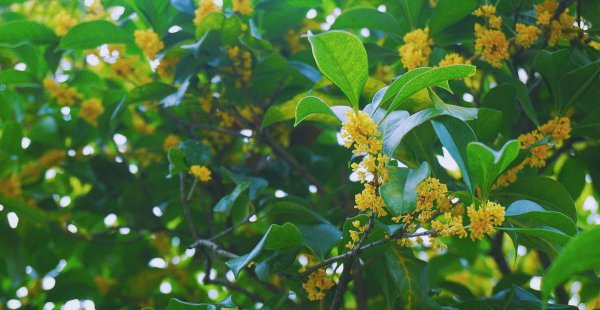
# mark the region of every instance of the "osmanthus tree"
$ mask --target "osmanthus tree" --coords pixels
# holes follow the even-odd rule
[[[538,309],[599,308],[600,233],[597,197],[600,190],[600,71],[598,30],[600,2],[592,0],[498,1],[454,0],[398,0],[394,1],[164,0],[44,1],[0,0],[0,309],[132,309],[137,308],[172,309],[258,308],[263,309]]]

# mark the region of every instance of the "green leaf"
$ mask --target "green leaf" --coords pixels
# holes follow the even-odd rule
[[[383,12],[381,12],[374,8],[368,8],[360,7],[358,8],[352,8],[344,12],[339,16],[336,19],[334,23],[331,27],[331,29],[354,29],[367,28],[371,30],[377,30],[392,34],[401,35],[401,28],[398,20],[390,14]]]
[[[28,86],[32,86],[39,85],[39,83],[31,73],[12,69],[8,69],[6,70],[0,71],[0,85],[4,84],[5,85]]]
[[[290,222],[297,226],[300,230],[304,241],[310,248],[312,248],[319,257],[324,257],[338,242],[342,236],[342,232],[337,227],[317,213],[294,201],[282,199],[277,199],[267,204],[267,215],[272,223],[281,223]]]
[[[600,265],[600,248],[598,245],[600,241],[600,227],[595,227],[581,233],[570,241],[565,247],[563,251],[558,254],[542,279],[542,285],[543,299],[547,300],[554,289],[563,282],[570,279],[575,275],[584,271],[596,268]]]
[[[439,0],[433,13],[430,18],[429,28],[430,30],[430,35],[433,36],[447,27],[456,23],[472,13],[474,9],[478,6],[479,2],[475,0]]]
[[[330,31],[317,35],[309,36],[309,40],[311,44],[314,58],[320,71],[337,86],[339,87],[349,100],[354,108],[358,107],[360,95],[368,78],[368,63],[366,51],[361,41],[356,37],[348,32],[340,31]]]
[[[393,167],[389,167],[390,173],[390,178],[388,182],[380,187],[379,191],[387,207],[394,215],[398,215],[414,211],[416,208],[416,202],[417,198],[416,189],[419,183],[429,176],[429,165],[424,161],[419,168],[415,169]]]
[[[331,107],[324,102],[320,98],[312,96],[308,96],[301,99],[298,103],[296,107],[295,120],[294,126],[296,126],[306,119],[311,116],[320,115],[326,116],[328,120],[329,119],[336,118],[336,114],[332,111]]]
[[[168,150],[169,172],[168,178],[172,177],[182,172],[187,172],[188,168],[185,162],[185,155],[180,149],[176,148],[172,148]]]
[[[16,20],[14,21],[7,22],[0,25],[0,43],[6,43],[13,44],[23,42],[31,42],[37,44],[47,44],[56,41],[57,38],[54,32],[49,28],[44,25],[35,22],[24,20]]]
[[[479,142],[472,142],[467,145],[467,159],[468,169],[474,185],[474,190],[478,187],[484,200],[487,199],[489,191],[499,175],[504,172],[511,162],[516,158],[519,153],[520,148],[520,144],[518,140],[509,140],[498,152]]]
[[[259,255],[263,249],[276,251],[289,249],[300,246],[302,243],[302,237],[298,228],[294,225],[290,223],[286,223],[282,226],[274,224],[271,225],[263,237],[255,247],[248,253],[244,255],[226,262],[229,267],[236,277],[238,277],[241,270],[243,269]]]
[[[456,118],[444,116],[432,121],[432,125],[441,143],[448,151],[457,164],[461,172],[464,181],[471,195],[475,195],[475,193],[467,166],[467,146],[470,142],[477,141],[477,139],[471,127],[464,122]]]
[[[150,100],[161,100],[170,94],[176,91],[175,88],[167,84],[159,82],[152,82],[142,85],[138,86],[133,89],[127,94],[126,101],[127,104]]]
[[[398,109],[402,109],[402,102],[420,90],[434,85],[438,83],[452,79],[456,79],[469,77],[475,74],[476,68],[470,65],[451,65],[453,66],[440,67],[425,71],[409,80],[400,88],[397,94],[394,98],[388,110],[388,113],[393,110]]]
[[[115,44],[119,43],[128,44],[133,43],[131,36],[126,33],[120,28],[111,22],[103,20],[98,20],[94,21],[84,22],[72,27],[61,40],[58,48],[64,50],[68,49],[72,50],[91,49],[95,48],[103,44]]]
[[[533,201],[543,206],[546,210],[559,212],[569,217],[572,221],[576,221],[576,212],[573,200],[563,186],[558,182],[548,177],[540,176],[530,176],[526,177],[522,177],[505,189],[497,193],[497,196],[511,202],[523,199]]]
[[[2,134],[0,142],[0,150],[9,154],[19,154],[22,150],[21,145],[21,141],[23,137],[21,125],[14,121],[6,122],[2,128]]]

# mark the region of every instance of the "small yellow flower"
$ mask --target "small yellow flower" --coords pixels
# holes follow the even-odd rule
[[[158,35],[151,29],[147,29],[145,30],[136,30],[134,33],[135,39],[135,43],[143,50],[147,57],[151,59],[155,59],[158,52],[164,48],[164,43],[160,39]]]
[[[199,3],[199,8],[194,11],[195,15],[194,21],[194,24],[198,25],[206,15],[212,12],[220,12],[220,7],[215,4],[213,0],[200,0]]]
[[[97,124],[97,117],[104,113],[104,108],[100,100],[96,99],[97,98],[93,98],[83,102],[79,113],[79,117],[95,127]]]
[[[163,146],[163,150],[166,151],[173,147],[178,147],[181,142],[180,138],[177,135],[171,134],[170,133],[164,141]]]
[[[233,10],[243,15],[252,15],[253,13],[252,1],[250,0],[232,0],[232,2]]]
[[[530,48],[533,44],[538,38],[541,31],[536,26],[532,25],[527,25],[520,23],[516,23],[516,32],[515,43],[519,46],[525,48]]]
[[[56,16],[54,20],[55,22],[55,33],[59,36],[64,36],[68,31],[71,28],[77,24],[77,20],[70,14],[63,10],[62,9]]]
[[[487,202],[478,209],[473,205],[472,205],[467,208],[467,212],[470,222],[469,229],[471,233],[471,239],[473,240],[482,238],[484,234],[490,234],[494,232],[494,226],[499,226],[504,222],[505,216],[505,208],[497,203],[491,202]]]
[[[195,177],[202,182],[207,182],[211,180],[212,179],[211,175],[211,171],[205,166],[194,165],[190,167],[190,173]]]
[[[433,40],[428,37],[428,28],[423,29],[417,29],[406,34],[403,38],[404,44],[399,49],[399,53],[403,65],[406,69],[411,70],[420,66],[427,66],[429,62],[429,57],[432,51],[432,47],[434,43]]]
[[[13,198],[21,196],[21,184],[20,180],[17,175],[13,173],[7,179],[1,180],[0,181],[0,195],[2,195],[8,198]]]

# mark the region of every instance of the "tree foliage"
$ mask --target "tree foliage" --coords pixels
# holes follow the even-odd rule
[[[600,165],[600,62],[598,30],[600,4],[593,0],[498,1],[452,0],[343,1],[213,0],[120,0],[70,1],[0,0],[0,308],[199,309],[241,308],[246,309],[442,309],[547,309],[595,308],[600,304],[598,272]]]

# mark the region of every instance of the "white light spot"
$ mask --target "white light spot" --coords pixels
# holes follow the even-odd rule
[[[45,276],[42,280],[42,289],[45,290],[50,290],[55,287],[56,281],[54,278],[49,276]]]
[[[363,28],[360,30],[360,34],[364,37],[370,37],[370,32],[368,28]]]
[[[228,279],[230,282],[234,282],[236,279],[232,271],[230,269],[226,274],[227,281]]]
[[[15,299],[12,299],[7,302],[7,307],[10,309],[17,309],[21,307],[22,305],[20,301]]]
[[[530,281],[530,287],[531,289],[539,291],[541,286],[541,280],[542,278],[538,276],[533,276]]]
[[[111,227],[116,225],[117,220],[117,216],[114,214],[108,214],[104,219],[104,223],[106,227]]]
[[[286,197],[288,195],[287,193],[283,191],[278,189],[278,190],[275,191],[275,197],[280,198]]]
[[[129,171],[132,175],[133,174],[137,173],[139,169],[138,170],[138,166],[134,164],[130,164],[129,167]]]
[[[17,228],[19,220],[19,218],[15,212],[9,212],[7,215],[8,223],[9,221],[9,226],[14,229]]]
[[[27,137],[23,137],[21,141],[22,150],[23,149],[27,149],[30,145],[31,144],[31,140],[28,138]]]
[[[154,207],[153,207],[152,211],[155,216],[160,217],[164,214],[163,213],[160,207],[156,206]]]
[[[119,228],[119,233],[123,235],[126,235],[130,233],[130,228],[128,227],[121,227],[123,228]]]
[[[100,62],[98,57],[94,54],[87,54],[86,57],[86,62],[91,66],[97,66]]]
[[[385,12],[387,11],[387,7],[384,5],[382,4],[378,6],[377,9],[377,10],[381,12]]]
[[[308,259],[305,255],[301,255],[298,257],[298,261],[302,266],[306,266],[308,263]]]
[[[217,290],[213,289],[210,289],[207,294],[209,298],[209,299],[214,300],[216,300],[219,294]]]
[[[177,25],[173,25],[175,26],[171,26],[168,30],[169,33],[174,33],[178,32],[182,30],[182,27],[181,27]]]
[[[51,302],[48,302],[44,304],[43,309],[44,310],[53,310],[55,308],[55,304]]]
[[[90,155],[94,154],[94,147],[90,145],[86,145],[82,150],[82,154],[87,156]]]
[[[23,298],[27,296],[28,294],[28,289],[25,287],[20,287],[16,292],[16,296],[20,298]]]
[[[167,283],[166,281],[161,283],[159,288],[161,293],[166,294],[167,294],[171,293],[172,289],[172,285],[168,282]]]
[[[517,71],[519,79],[522,83],[526,83],[528,80],[528,75],[524,68],[519,68]]]
[[[527,248],[521,245],[519,245],[517,249],[517,254],[520,256],[525,256],[527,253]]]
[[[240,134],[246,137],[252,137],[253,132],[251,131],[253,130],[248,129],[244,129],[240,131]]]
[[[473,102],[474,100],[474,99],[473,95],[469,94],[470,93],[467,93],[463,94],[463,100],[466,102]]]
[[[69,301],[60,309],[63,310],[80,310],[81,308],[81,304],[79,300],[75,299]]]
[[[68,196],[63,196],[59,201],[59,205],[64,208],[70,205],[71,201],[71,198]]]
[[[249,218],[249,222],[256,222],[257,220],[257,215],[253,215]]]
[[[314,19],[317,15],[317,11],[314,9],[309,9],[306,15],[307,20],[308,19]]]
[[[437,159],[441,166],[447,170],[452,172],[460,170],[457,163],[452,157],[445,147],[442,148],[443,152],[443,156],[436,155]]]
[[[67,227],[68,231],[72,233],[77,233],[78,230],[76,226],[72,224],[69,224]]]
[[[164,269],[167,267],[167,263],[164,259],[160,258],[152,258],[148,264],[149,267],[156,268]]]
[[[589,211],[593,213],[597,213],[599,204],[593,196],[589,195],[589,197],[588,195],[584,201],[583,206],[583,208],[584,210]]]
[[[27,65],[24,63],[17,63],[14,67],[15,70],[20,71],[25,71],[27,69]]]
[[[314,185],[309,185],[308,189],[310,193],[316,193],[317,191],[317,187]]]

